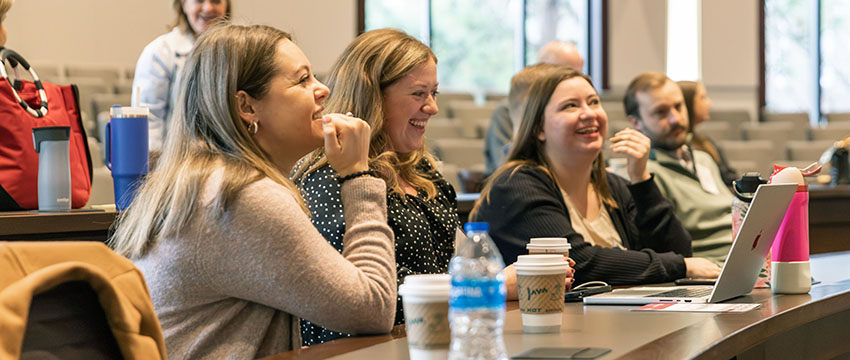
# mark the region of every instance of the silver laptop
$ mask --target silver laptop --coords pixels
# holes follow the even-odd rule
[[[767,184],[759,186],[747,213],[714,286],[641,287],[615,290],[611,292],[584,298],[584,304],[645,304],[657,302],[715,303],[748,294],[752,290],[770,247],[796,190],[798,184]]]

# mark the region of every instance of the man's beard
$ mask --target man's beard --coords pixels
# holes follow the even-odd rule
[[[679,135],[674,136],[670,136],[670,134],[676,132],[676,130],[681,130],[682,134],[686,132],[686,128],[678,126],[666,133],[664,137],[658,137],[653,134],[647,134],[651,141],[651,146],[662,150],[671,151],[678,150],[681,146],[685,144],[686,137],[681,137],[681,141]]]

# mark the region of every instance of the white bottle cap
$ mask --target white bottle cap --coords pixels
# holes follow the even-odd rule
[[[801,172],[798,168],[794,167],[788,167],[781,170],[777,173],[772,176],[770,181],[772,184],[789,183],[795,183],[799,185],[804,185],[806,184]]]

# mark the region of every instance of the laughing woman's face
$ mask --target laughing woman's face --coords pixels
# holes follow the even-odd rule
[[[385,88],[383,92],[384,131],[389,135],[393,151],[400,153],[408,153],[420,149],[424,146],[424,133],[428,120],[438,112],[436,101],[437,88],[438,88],[436,63],[431,59],[411,71],[406,75]]]

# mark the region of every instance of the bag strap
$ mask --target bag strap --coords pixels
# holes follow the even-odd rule
[[[34,117],[41,118],[47,114],[48,108],[47,96],[42,84],[35,71],[23,57],[11,49],[0,47],[0,76],[10,84],[12,92],[20,106]],[[40,108],[34,109],[19,96],[15,86],[9,78],[5,68],[5,64],[7,60],[12,68],[16,67],[19,63],[25,70],[29,71],[32,77],[40,98]]]

